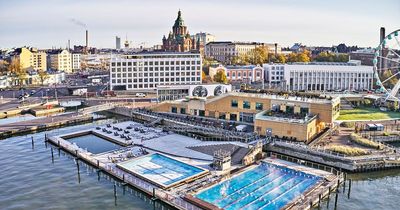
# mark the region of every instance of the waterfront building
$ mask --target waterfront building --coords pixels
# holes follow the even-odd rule
[[[216,67],[210,67],[209,70],[209,74],[211,78],[213,78],[215,74],[216,74],[221,71],[226,75],[228,80],[232,82],[240,82],[249,83],[260,82],[264,81],[264,68],[258,65],[236,66],[226,66],[220,65]]]
[[[48,71],[47,73],[47,77],[45,78],[41,78],[38,73],[37,71],[29,71],[28,74],[24,80],[21,80],[11,75],[6,75],[0,76],[0,88],[7,88],[15,86],[22,84],[23,85],[47,85],[62,84],[65,80],[65,73],[63,72],[58,71],[52,72],[54,71]]]
[[[346,63],[322,62],[313,62],[309,63],[276,64],[264,64],[265,75],[267,75],[267,82],[270,87],[279,87],[285,90],[292,91],[323,91],[346,90],[362,90],[366,89],[369,90],[373,88],[373,80],[374,78],[372,66],[364,66],[358,65],[354,62]]]
[[[47,65],[46,54],[44,51],[40,51],[35,48],[29,48],[23,47],[21,48],[17,48],[14,52],[14,57],[19,59],[20,65],[21,65],[23,69],[32,68],[35,70],[39,70],[46,71],[47,69]]]
[[[218,96],[225,93],[232,91],[232,85],[228,84],[220,84],[212,84],[190,85],[157,85],[157,95],[158,101],[175,100],[182,99],[188,97],[207,97]]]
[[[50,66],[51,68],[56,70],[63,71],[67,73],[72,73],[72,56],[70,52],[66,49],[60,49],[56,50],[53,50],[49,52],[49,57],[48,55]]]
[[[199,40],[192,39],[182,17],[181,12],[179,9],[178,14],[177,19],[176,19],[172,28],[172,31],[170,31],[168,37],[164,36],[162,40],[163,45],[162,49],[165,51],[178,52],[185,52],[195,50],[199,50],[198,46],[199,44]]]
[[[359,49],[355,51],[350,52],[349,55],[351,60],[359,60],[361,61],[361,65],[373,66],[374,53],[374,49],[370,48],[365,48],[363,49]]]
[[[180,52],[155,52],[151,53],[142,53],[127,55],[116,55],[110,59],[110,88],[113,90],[155,90],[158,85],[171,85],[194,84],[201,84],[201,71],[202,61],[200,53]]]
[[[315,98],[295,97],[271,95],[232,92],[208,99],[205,98],[193,100],[180,100],[160,103],[158,106],[153,107],[153,110],[163,112],[171,112],[209,117],[246,123],[254,126],[254,131],[261,135],[268,136],[277,136],[283,138],[290,138],[294,140],[308,142],[310,141],[327,128],[332,126],[333,121],[339,116],[340,104],[340,98]]]
[[[218,42],[210,42],[206,44],[205,51],[205,56],[226,64],[230,64],[233,58],[239,56],[247,54],[254,50],[257,47],[267,47],[269,53],[274,53],[278,54],[281,53],[281,47],[277,44],[273,44],[253,42],[241,42],[223,41]]]

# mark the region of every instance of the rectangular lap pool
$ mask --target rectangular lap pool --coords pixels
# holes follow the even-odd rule
[[[208,173],[208,171],[204,169],[191,165],[182,162],[158,153],[154,153],[137,159],[130,160],[117,164],[117,168],[118,167],[130,173],[132,173],[144,179],[164,188],[167,188],[182,182],[183,181]]]
[[[264,162],[258,166],[242,173],[196,194],[195,197],[227,210],[240,209],[280,209],[292,202],[299,196],[316,184],[322,178],[317,176],[290,169],[280,166]]]
[[[74,143],[80,147],[81,148],[86,149],[90,152],[94,154],[97,154],[121,148],[122,146],[119,145],[107,140],[92,134],[87,134],[89,135],[77,136],[79,137],[68,138],[67,141]]]

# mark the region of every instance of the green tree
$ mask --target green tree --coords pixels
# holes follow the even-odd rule
[[[221,83],[225,84],[228,83],[228,80],[224,72],[223,71],[219,71],[214,75],[213,80],[215,82]]]
[[[44,81],[50,77],[47,72],[48,71],[43,70],[39,70],[38,73],[39,79],[40,77],[41,85],[45,84],[44,83]]]

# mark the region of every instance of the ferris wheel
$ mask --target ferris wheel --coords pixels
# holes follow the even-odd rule
[[[379,91],[384,94],[383,101],[390,99],[396,101],[400,101],[400,100],[397,96],[400,88],[400,40],[399,36],[400,30],[400,29],[394,31],[386,36],[375,50],[373,62],[374,74],[376,81],[376,85]]]

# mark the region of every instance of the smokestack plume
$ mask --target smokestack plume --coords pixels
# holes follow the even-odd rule
[[[89,40],[88,34],[88,30],[86,30],[86,48],[88,48],[88,38]]]

